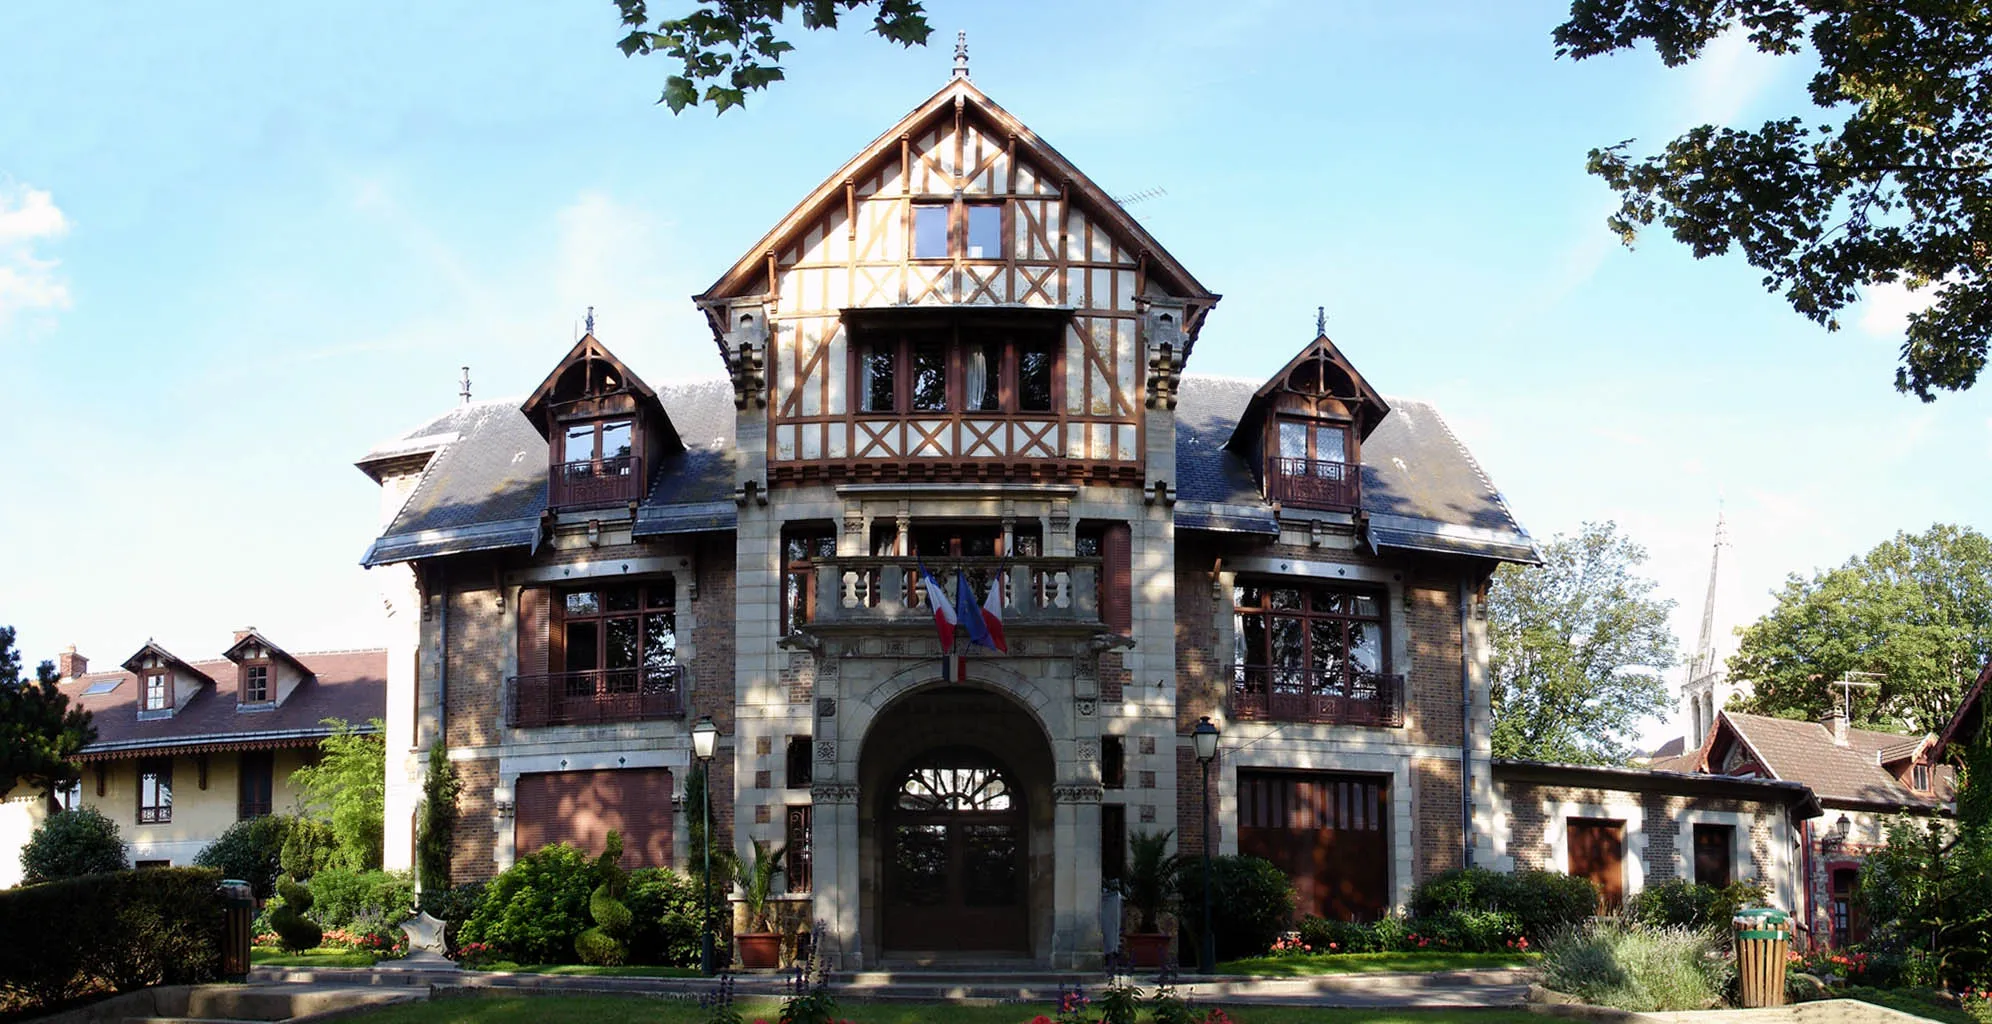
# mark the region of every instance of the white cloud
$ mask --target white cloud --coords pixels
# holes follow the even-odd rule
[[[1727,125],[1744,112],[1778,75],[1780,58],[1759,51],[1742,28],[1733,27],[1708,46],[1690,68],[1690,99],[1686,110],[1690,123]]]
[[[1875,336],[1899,340],[1907,330],[1909,315],[1925,310],[1936,301],[1937,293],[1934,287],[1927,286],[1919,290],[1913,290],[1903,283],[1893,282],[1870,287],[1863,297],[1858,324],[1862,331]]]
[[[46,190],[0,182],[0,329],[5,329],[17,314],[65,309],[70,305],[69,289],[59,273],[57,261],[37,254],[37,245],[66,235],[70,223]]]

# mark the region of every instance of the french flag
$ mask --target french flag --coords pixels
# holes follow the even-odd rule
[[[983,624],[987,640],[987,645],[1000,652],[1007,654],[1007,646],[1004,633],[1002,614],[1003,580],[1000,572],[991,579],[988,594],[979,610],[979,616]]]
[[[917,563],[928,602],[933,611],[941,649],[944,655],[954,646],[955,631],[959,621],[957,609],[948,599],[940,583],[922,563]]]

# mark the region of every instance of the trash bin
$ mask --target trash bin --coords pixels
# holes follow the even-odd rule
[[[246,978],[250,969],[250,955],[255,907],[252,887],[246,881],[226,879],[219,886],[224,906],[224,926],[221,946],[224,976],[236,979]]]
[[[1740,911],[1733,920],[1741,1004],[1745,1008],[1779,1007],[1786,1004],[1786,967],[1791,919],[1787,913],[1771,908],[1754,908]]]

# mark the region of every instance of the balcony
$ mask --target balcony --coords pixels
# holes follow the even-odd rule
[[[979,604],[994,581],[1004,586],[1003,615],[1006,632],[1021,626],[1080,626],[1092,631],[1101,628],[1099,609],[1100,558],[1042,556],[1013,558],[949,558],[928,566],[951,599],[956,592],[958,575],[966,573]],[[853,556],[823,560],[814,565],[815,609],[806,626],[887,626],[897,624],[932,626],[932,615],[914,558]]]
[[[640,458],[626,455],[592,460],[584,460],[552,465],[549,475],[549,508],[560,509],[612,506],[640,500],[643,495],[644,477]]]
[[[1361,673],[1345,681],[1338,669],[1327,671],[1298,667],[1237,665],[1230,695],[1230,715],[1238,720],[1333,724],[1396,728],[1403,726],[1403,675]]]
[[[509,723],[516,727],[605,724],[683,717],[684,711],[682,679],[683,666],[673,665],[642,669],[616,669],[521,676],[511,679]]]
[[[1361,471],[1359,463],[1301,458],[1276,457],[1269,460],[1265,480],[1269,499],[1295,507],[1352,511],[1360,507],[1360,487]]]

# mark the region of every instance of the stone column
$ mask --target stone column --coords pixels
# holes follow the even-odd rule
[[[860,934],[860,859],[858,819],[859,787],[854,783],[818,783],[812,787],[813,921],[822,927],[816,938],[818,952],[831,970],[854,970],[866,965]]]
[[[1098,851],[1102,787],[1093,783],[1065,783],[1054,786],[1054,931],[1049,966],[1055,969],[1099,969],[1104,959],[1099,917],[1101,883]]]

